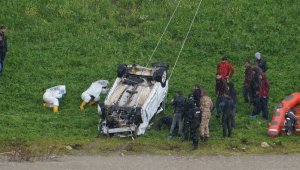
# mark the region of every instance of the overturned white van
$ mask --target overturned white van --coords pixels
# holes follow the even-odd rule
[[[130,65],[122,64],[118,66],[117,77],[107,96],[103,105],[98,105],[98,111],[100,118],[98,129],[100,134],[124,136],[134,136],[144,134],[152,119],[158,113],[163,110],[163,105],[168,89],[168,85],[167,72],[168,68],[167,64],[162,63],[158,63],[153,65],[151,68],[138,65]]]

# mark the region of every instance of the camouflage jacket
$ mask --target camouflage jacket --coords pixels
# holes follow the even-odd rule
[[[203,96],[201,99],[200,104],[200,108],[202,113],[206,112],[210,112],[212,110],[213,104],[211,98],[207,96]]]

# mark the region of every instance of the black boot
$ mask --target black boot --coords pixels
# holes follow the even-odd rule
[[[198,144],[193,144],[192,150],[197,150],[198,148]]]
[[[193,141],[193,145],[192,150],[197,150],[198,148],[198,141]]]
[[[225,128],[223,128],[223,137],[225,138],[227,136],[227,132]]]

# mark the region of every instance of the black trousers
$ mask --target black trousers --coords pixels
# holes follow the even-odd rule
[[[191,134],[190,136],[191,132],[192,124],[192,120],[188,119],[184,119],[183,131],[184,139],[185,140],[190,140],[191,138]]]
[[[264,119],[268,119],[268,114],[269,116],[268,109],[268,102],[269,98],[267,96],[266,98],[262,97],[258,98],[260,97],[256,98],[254,98],[253,103],[253,110],[252,115],[257,115],[261,113],[259,112],[262,112],[262,116]]]
[[[253,100],[251,100],[250,91],[250,87],[249,86],[245,86],[244,84],[243,91],[244,101],[248,103],[248,102]]]
[[[252,116],[258,115],[261,111],[261,105],[260,98],[258,97],[254,97],[253,100],[253,109]]]
[[[192,123],[191,128],[191,138],[193,142],[194,147],[195,146],[198,146],[199,140],[199,131],[200,121],[200,117],[195,117]]]
[[[260,107],[262,112],[262,116],[264,119],[268,119],[268,113],[269,115],[268,110],[268,99],[269,101],[268,97],[264,98],[265,97],[260,97],[260,103],[261,107]]]
[[[228,137],[231,137],[232,133],[232,127],[233,115],[231,114],[224,114],[223,112],[222,117],[222,123],[223,133],[223,137],[226,137],[228,134]]]

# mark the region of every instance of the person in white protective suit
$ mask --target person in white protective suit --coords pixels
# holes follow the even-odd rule
[[[59,86],[52,87],[47,89],[44,94],[43,97],[44,103],[42,104],[46,107],[50,107],[53,108],[53,112],[58,112],[59,100],[60,99],[65,95],[66,95],[66,86],[64,85],[57,85]]]
[[[85,91],[82,93],[81,97],[83,101],[82,102],[80,106],[80,110],[83,110],[87,103],[90,103],[91,106],[95,104],[96,102],[100,100],[100,96],[101,92],[103,94],[107,93],[109,89],[108,88],[109,83],[108,80],[99,80],[94,82],[93,82],[89,88]]]

